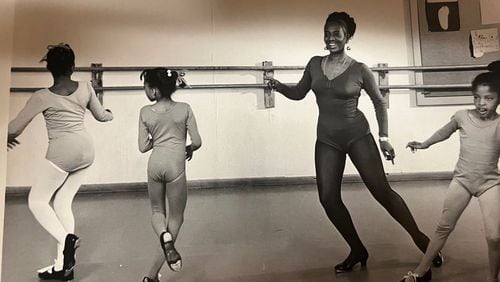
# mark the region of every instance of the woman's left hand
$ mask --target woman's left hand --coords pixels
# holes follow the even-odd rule
[[[380,148],[382,152],[386,159],[392,161],[394,164],[395,152],[393,146],[387,141],[380,141]]]

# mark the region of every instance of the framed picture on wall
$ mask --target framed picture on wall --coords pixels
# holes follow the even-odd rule
[[[472,56],[471,31],[488,28],[500,28],[500,24],[482,25],[480,0],[458,0],[454,1],[438,0],[418,0],[409,2],[412,27],[414,66],[447,66],[447,69],[436,71],[427,71],[415,72],[414,80],[417,85],[455,86],[450,88],[443,87],[439,89],[432,88],[415,91],[412,101],[412,105],[417,106],[448,105],[463,105],[472,103],[471,93],[469,85],[474,77],[479,73],[484,71],[487,64],[500,58],[500,52],[489,52],[478,58]],[[433,19],[428,18],[432,14]],[[445,30],[447,32],[436,32]]]

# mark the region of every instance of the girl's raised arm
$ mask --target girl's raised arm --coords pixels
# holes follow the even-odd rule
[[[8,125],[8,139],[13,140],[23,132],[26,127],[32,120],[36,115],[42,112],[47,109],[47,107],[41,98],[39,93],[34,93],[26,103],[22,110],[18,114]]]
[[[87,107],[91,112],[95,119],[99,121],[104,122],[113,120],[113,115],[109,109],[104,109],[104,108],[98,99],[96,95],[95,91],[90,83],[87,83],[87,86],[91,95],[90,94],[90,99],[88,104]]]
[[[443,141],[449,138],[459,127],[459,126],[454,114],[449,122],[433,134],[433,135],[423,142],[412,141],[408,143],[406,147],[411,149],[413,152],[417,149],[426,149],[432,145]]]

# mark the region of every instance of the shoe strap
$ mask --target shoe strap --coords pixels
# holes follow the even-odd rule
[[[405,282],[408,282],[408,280],[409,278],[413,279],[409,281],[410,282],[416,282],[418,277],[419,277],[419,276],[411,271],[410,271],[403,277],[405,280]]]

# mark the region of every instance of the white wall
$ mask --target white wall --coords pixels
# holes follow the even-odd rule
[[[5,0],[0,2],[0,34],[2,35],[0,43],[0,149],[0,174],[0,278],[1,276],[2,265],[1,260],[3,244],[1,244],[3,240],[4,212],[4,202],[6,179],[7,170],[6,167],[7,157],[6,146],[6,140],[7,126],[9,107],[9,94],[10,78],[11,76],[10,71],[12,60],[12,51],[14,22],[14,0]]]
[[[71,44],[77,54],[77,66],[88,66],[95,61],[110,66],[161,65],[255,65],[269,59],[276,65],[305,65],[311,56],[326,54],[323,48],[323,26],[326,15],[335,10],[346,10],[357,20],[358,30],[351,44],[350,55],[372,67],[382,61],[393,66],[411,65],[409,22],[405,0],[351,1],[316,0],[312,1],[292,0],[282,1],[180,0],[124,1],[119,0],[57,1],[16,0],[16,6],[13,62],[15,66],[35,66],[44,54],[46,45],[63,41]],[[311,92],[303,102],[288,101],[277,94],[276,107],[272,109],[261,109],[262,90],[190,90],[177,93],[176,99],[190,103],[193,107],[204,143],[202,148],[188,166],[188,179],[203,179],[314,175],[313,153],[317,112],[314,96]],[[147,155],[139,154],[136,143],[138,110],[148,102],[142,92],[107,92],[103,102],[115,113],[115,120],[107,124],[99,124],[89,118],[88,127],[94,138],[97,148],[93,174],[88,183],[116,183],[145,181]],[[426,171],[451,171],[457,158],[458,141],[456,137],[446,143],[414,155],[404,149],[406,142],[413,139],[424,139],[445,123],[459,107],[410,108],[409,93],[392,91],[390,105],[390,134],[397,152],[396,165],[385,165],[389,173],[406,173]],[[8,186],[30,185],[30,178],[25,176],[27,171],[36,171],[37,163],[43,160],[46,147],[46,134],[42,118],[38,117],[20,138],[22,146],[8,155]],[[212,83],[261,83],[261,73],[245,73],[199,72],[187,74],[187,79],[191,84]],[[14,74],[13,86],[48,86],[51,82],[47,74]],[[114,74],[105,72],[104,79],[106,85],[139,85],[138,73]],[[377,135],[378,130],[371,101],[364,94],[359,105],[370,121],[373,133]],[[18,112],[28,97],[29,93],[12,93],[11,98],[11,119]],[[296,82],[300,77],[300,72],[277,72],[275,76],[285,82]],[[408,83],[407,75],[395,74],[390,79],[393,84]],[[353,166],[349,163],[345,173],[355,173]],[[89,74],[81,73],[76,76],[88,80]]]

